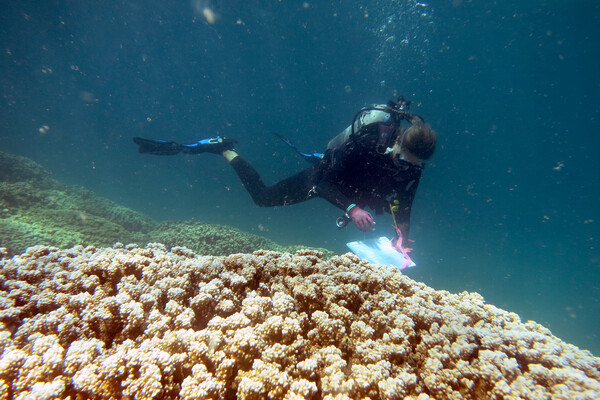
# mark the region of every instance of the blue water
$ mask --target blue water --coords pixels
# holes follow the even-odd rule
[[[84,185],[101,195],[158,219],[187,219],[226,224],[269,237],[283,244],[302,243],[345,252],[345,242],[365,237],[352,227],[339,232],[333,222],[340,212],[321,199],[286,208],[262,209],[255,207],[226,162],[213,155],[166,157],[138,156],[132,136],[192,141],[218,133],[238,139],[238,151],[256,166],[268,183],[286,177],[308,166],[271,133],[280,131],[306,150],[323,150],[328,140],[348,124],[359,107],[403,95],[413,101],[413,111],[423,116],[439,133],[439,148],[425,171],[413,209],[414,258],[419,265],[406,273],[438,289],[478,291],[491,303],[546,325],[559,337],[600,355],[600,206],[600,150],[599,5],[598,1],[430,1],[260,1],[100,1],[96,2],[5,0],[0,5],[0,149],[33,158],[66,183]],[[391,235],[390,219],[378,218],[377,235]]]

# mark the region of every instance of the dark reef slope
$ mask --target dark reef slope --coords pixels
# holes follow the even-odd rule
[[[111,246],[116,243],[133,243],[143,246],[152,242],[161,242],[169,247],[184,246],[199,254],[215,256],[254,251],[259,249],[294,252],[304,246],[282,246],[266,238],[251,234],[226,226],[187,221],[171,221],[159,223],[142,214],[99,197],[85,188],[65,185],[54,179],[42,166],[27,158],[0,152],[0,247],[5,247],[10,255],[22,253],[28,247],[36,245],[46,245],[64,248],[80,245]],[[330,252],[320,249],[330,257]]]

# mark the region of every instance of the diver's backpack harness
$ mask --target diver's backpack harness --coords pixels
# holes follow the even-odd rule
[[[350,140],[355,140],[358,136],[361,128],[371,123],[383,121],[384,122],[391,120],[394,124],[399,125],[400,121],[404,119],[411,122],[413,116],[409,113],[410,105],[410,101],[404,99],[404,97],[399,97],[397,102],[390,101],[385,105],[375,105],[361,109],[354,117],[351,126]],[[379,135],[376,145],[376,151],[380,154],[384,154],[392,144],[393,138],[393,130],[383,130]],[[365,118],[375,110],[376,115],[372,118]],[[379,119],[377,116],[379,113]]]
[[[407,120],[411,124],[418,121],[423,122],[422,118],[409,113],[410,102],[403,97],[399,97],[397,102],[390,101],[384,105],[374,105],[363,108],[356,113],[350,126],[349,126],[330,141],[327,146],[328,150],[336,149],[350,141],[357,142],[357,139],[365,135],[375,133],[362,129],[372,124],[381,122],[386,123],[391,122],[391,125],[398,126],[402,120]],[[377,132],[376,151],[381,154],[385,154],[393,145],[395,129],[383,129]]]

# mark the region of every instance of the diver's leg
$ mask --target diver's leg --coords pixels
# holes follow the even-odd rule
[[[303,171],[272,186],[267,187],[264,183],[255,169],[245,160],[236,153],[232,151],[227,151],[222,154],[228,160],[240,179],[243,185],[249,193],[256,204],[261,207],[290,205],[310,199],[312,185],[311,180],[312,172],[312,168]]]

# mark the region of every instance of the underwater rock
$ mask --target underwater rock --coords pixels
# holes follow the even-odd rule
[[[113,248],[77,247],[65,250],[38,245],[11,259],[0,252],[0,398],[122,398],[151,399],[170,398],[193,399],[360,399],[596,399],[600,394],[600,359],[553,336],[548,329],[532,321],[522,322],[517,315],[486,304],[478,293],[437,291],[410,279],[396,269],[367,263],[348,253],[325,261],[320,252],[304,250],[294,254],[265,251],[221,257],[199,256],[180,246],[167,253],[163,245],[153,244],[145,248],[117,245]]]

